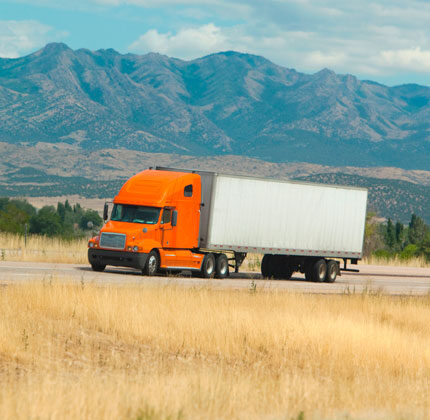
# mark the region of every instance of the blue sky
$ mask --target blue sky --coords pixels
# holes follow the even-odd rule
[[[49,42],[63,42],[74,48],[88,48],[92,50],[103,48],[113,48],[122,53],[129,52],[143,54],[152,51],[183,59],[192,59],[217,51],[233,50],[261,55],[280,65],[308,73],[313,73],[325,67],[340,73],[351,73],[362,79],[369,79],[390,85],[406,83],[430,84],[430,1],[416,0],[313,0],[186,0],[0,0],[0,57],[18,57],[35,51]]]

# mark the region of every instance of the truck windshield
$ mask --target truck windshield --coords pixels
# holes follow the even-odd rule
[[[131,205],[119,204],[115,204],[112,211],[111,220],[113,221],[117,221],[133,223],[150,224],[156,224],[158,221],[161,208],[143,206]]]

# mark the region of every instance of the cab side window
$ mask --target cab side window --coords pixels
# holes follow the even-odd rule
[[[166,224],[171,222],[171,209],[164,209],[161,222],[162,224]]]
[[[184,191],[184,197],[192,197],[193,193],[193,188],[192,184],[185,186]]]

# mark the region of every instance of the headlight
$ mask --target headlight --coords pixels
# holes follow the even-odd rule
[[[137,252],[139,248],[137,247],[139,246],[134,246],[133,249],[134,252]]]
[[[94,242],[92,242],[90,241],[88,245],[89,245],[90,248],[93,248],[94,246]]]

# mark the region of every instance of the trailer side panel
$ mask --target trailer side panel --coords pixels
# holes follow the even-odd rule
[[[216,175],[214,181],[208,231],[207,248],[235,250],[245,252],[255,252],[298,255],[317,255],[338,257],[361,258],[364,234],[367,194],[366,189],[321,185],[290,181],[277,181],[220,175]]]

